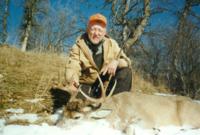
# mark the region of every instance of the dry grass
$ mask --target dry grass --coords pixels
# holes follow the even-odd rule
[[[134,73],[133,80],[133,91],[138,92],[147,93],[147,94],[162,93],[170,93],[170,91],[167,87],[163,85],[155,86],[151,83],[143,79],[138,73]]]
[[[23,108],[27,112],[35,112],[37,113],[46,111],[49,112],[51,111],[52,102],[51,96],[49,91],[52,85],[52,81],[62,81],[64,77],[65,62],[67,58],[65,57],[54,54],[38,54],[29,52],[23,53],[19,50],[15,48],[8,47],[0,47],[0,72],[1,76],[0,83],[0,115],[1,117],[2,109],[6,109],[11,107],[16,108]],[[45,99],[38,103],[34,103],[30,104],[30,103],[25,101],[25,99],[37,99],[40,98]]]
[[[5,112],[5,109],[10,108],[21,108],[25,110],[25,113],[35,113],[43,115],[52,112],[52,98],[50,92],[51,87],[53,81],[61,82],[64,78],[65,62],[66,64],[67,57],[62,56],[54,54],[39,54],[30,52],[22,53],[19,49],[3,46],[5,47],[0,47],[0,117],[5,117],[10,114]],[[138,91],[146,93],[163,92],[169,91],[163,86],[155,87],[150,83],[144,80],[136,73],[134,76],[134,91]],[[44,99],[36,103],[31,103],[26,101],[26,99]]]

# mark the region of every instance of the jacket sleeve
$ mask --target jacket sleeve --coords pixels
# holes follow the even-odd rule
[[[81,68],[80,53],[80,48],[76,45],[74,45],[70,51],[69,56],[69,58],[66,64],[65,77],[66,75],[66,81],[69,83],[73,80],[77,82],[78,84],[79,82],[79,77],[81,74]]]
[[[118,61],[119,62],[119,66],[118,64],[119,68],[127,67],[131,67],[131,61],[126,55],[122,49],[120,48],[118,44],[115,40],[111,39],[113,49],[114,51],[115,57]]]

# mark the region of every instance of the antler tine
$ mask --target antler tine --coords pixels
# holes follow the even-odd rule
[[[84,97],[89,100],[93,102],[100,103],[98,102],[103,102],[104,99],[105,101],[106,95],[106,91],[104,87],[103,83],[99,75],[100,74],[97,74],[97,78],[98,78],[100,83],[102,95],[99,99],[93,98],[89,96],[82,91],[80,87],[79,86],[79,90]]]
[[[116,87],[117,81],[116,79],[115,82],[109,94],[106,98],[107,98],[111,97]]]
[[[89,96],[82,91],[80,87],[79,86],[79,90],[84,97],[92,102],[102,102],[100,100],[102,99],[99,99],[93,98]]]
[[[93,98],[89,96],[82,91],[80,87],[79,86],[79,90],[84,97],[92,102],[99,103],[103,102],[106,98],[106,89],[105,89],[102,81],[99,75],[100,74],[97,74],[97,78],[98,78],[100,83],[102,95],[101,97],[97,99],[95,98]],[[113,93],[115,89],[117,83],[116,79],[114,85],[111,90],[111,91],[108,96],[107,98],[110,98],[108,97],[112,96]]]
[[[100,97],[105,99],[106,95],[106,91],[104,87],[103,83],[98,73],[97,76],[99,80],[101,88],[102,96],[103,97]]]

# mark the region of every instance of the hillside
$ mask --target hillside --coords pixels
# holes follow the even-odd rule
[[[38,53],[29,52],[23,53],[19,50],[12,47],[5,46],[0,48],[0,107],[0,116],[5,116],[8,114],[3,110],[10,108],[23,108],[27,114],[28,113],[47,114],[52,112],[52,98],[50,92],[51,87],[53,82],[61,82],[64,80],[64,76],[65,64],[68,57],[56,54]],[[144,92],[147,93],[164,92],[168,91],[163,87],[159,86],[160,87],[155,87],[150,83],[140,78],[139,74],[134,74],[134,91]]]
[[[66,57],[60,56],[56,54],[40,54],[29,52],[23,53],[19,50],[15,48],[5,46],[0,48],[0,98],[0,113],[2,113],[2,109],[6,109],[11,107],[15,108],[17,106],[22,106],[28,112],[45,112],[43,111],[50,112],[51,110],[51,97],[49,91],[52,85],[52,81],[61,81],[64,77],[64,73]],[[40,105],[31,105],[24,100],[29,100],[31,99],[37,99],[41,100]]]

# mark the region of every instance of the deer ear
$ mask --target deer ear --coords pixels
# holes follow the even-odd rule
[[[103,110],[98,110],[94,112],[90,113],[89,117],[95,119],[102,119],[106,117],[110,114],[111,114],[112,110],[110,109],[101,109]]]

